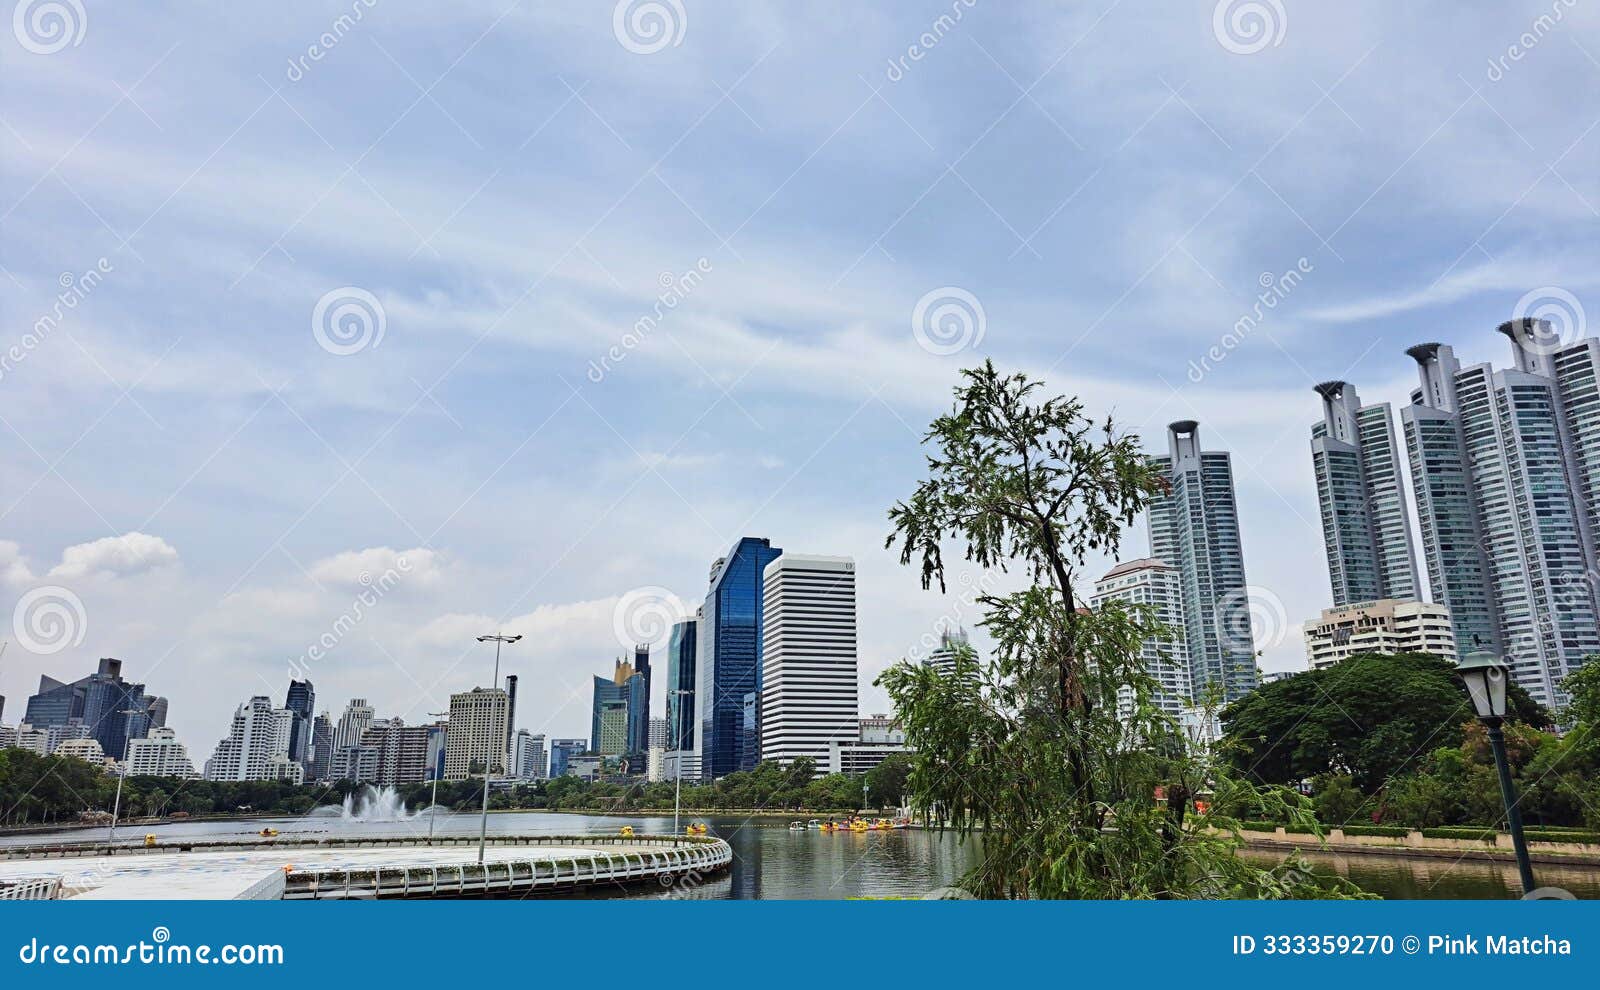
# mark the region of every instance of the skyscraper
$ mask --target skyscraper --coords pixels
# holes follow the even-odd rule
[[[631,694],[630,698],[628,732],[628,755],[641,758],[649,749],[649,738],[651,682],[650,644],[635,644],[633,665],[634,678],[639,683],[630,683]],[[642,763],[636,769],[642,769]]]
[[[373,723],[375,716],[375,709],[363,698],[352,698],[336,726],[333,743],[335,749],[358,745],[364,733]]]
[[[512,745],[516,706],[518,679],[516,675],[507,675],[505,679],[505,688],[508,700],[506,751],[512,753]]]
[[[591,751],[608,756],[628,756],[638,753],[641,758],[647,746],[647,739],[637,739],[636,714],[642,706],[648,683],[629,661],[619,659],[615,665],[613,677],[609,679],[598,676],[593,677],[593,695],[591,717]],[[646,744],[636,750],[635,741]]]
[[[684,618],[675,623],[669,637],[667,653],[667,689],[666,706],[668,729],[666,748],[670,751],[693,751],[695,747],[695,728],[696,720],[694,699],[698,619]],[[690,694],[679,696],[679,690],[688,690]]]
[[[762,659],[762,673],[758,712],[761,758],[788,764],[805,756],[814,760],[818,773],[826,771],[833,741],[857,739],[859,730],[855,563],[852,558],[784,553],[764,568]]]
[[[107,755],[119,760],[124,756],[128,739],[145,737],[152,722],[150,709],[159,699],[163,720],[165,715],[164,699],[152,698],[145,693],[145,685],[126,681],[121,676],[122,661],[112,658],[101,658],[94,673],[70,683],[41,675],[39,691],[28,699],[23,722],[37,728],[64,725],[75,719],[88,727],[88,737],[96,740]]]
[[[1212,685],[1220,687],[1224,702],[1236,700],[1256,686],[1257,674],[1230,453],[1201,450],[1196,421],[1177,421],[1168,427],[1169,454],[1150,457],[1150,462],[1165,475],[1171,490],[1151,501],[1148,515],[1151,556],[1176,567],[1180,579],[1184,635],[1187,646],[1191,689],[1198,697]]]
[[[334,747],[334,728],[330,715],[325,712],[314,717],[312,727],[310,753],[311,751],[308,779],[319,780],[329,779],[332,767],[332,755]]]
[[[1096,608],[1111,600],[1146,606],[1154,612],[1153,617],[1171,632],[1170,637],[1151,637],[1144,642],[1140,654],[1147,673],[1158,685],[1150,702],[1174,719],[1182,718],[1192,704],[1188,654],[1184,638],[1185,623],[1180,576],[1176,567],[1160,560],[1147,558],[1118,564],[1097,581],[1090,602]],[[1126,696],[1131,704],[1131,687]]]
[[[1329,381],[1314,387],[1322,399],[1324,419],[1312,427],[1311,447],[1333,602],[1336,607],[1381,599],[1416,600],[1419,590],[1410,526],[1401,477],[1401,460],[1388,403],[1362,406],[1354,387],[1343,381]]]
[[[275,751],[278,720],[269,696],[255,696],[235,710],[228,736],[219,741],[212,757],[206,762],[204,776],[208,781],[255,781],[268,779],[268,764]]]
[[[520,729],[514,734],[512,751],[513,759],[513,776],[526,780],[546,779],[548,771],[545,734],[531,734],[527,729]]]
[[[700,767],[703,779],[717,779],[735,771],[752,769],[760,759],[759,744],[745,732],[745,695],[760,693],[763,622],[762,594],[764,568],[783,552],[764,538],[743,537],[712,568],[710,584],[697,633],[696,698],[699,714]]]
[[[457,780],[485,772],[492,776],[501,776],[507,772],[506,727],[509,717],[509,701],[507,693],[499,688],[474,688],[470,691],[451,694],[448,730],[446,736],[446,779]]]
[[[314,688],[311,682],[291,679],[286,696],[284,708],[292,714],[287,752],[290,759],[306,765],[309,774],[310,755],[312,740],[312,724],[314,716]]]
[[[952,631],[946,627],[939,631],[938,645],[932,649],[922,661],[923,665],[932,669],[942,677],[953,677],[957,672],[957,660],[959,651],[970,649],[970,638],[963,628]],[[977,675],[976,670],[969,672],[974,679]]]
[[[1560,342],[1547,322],[1522,319],[1498,327],[1511,343],[1514,367],[1496,372],[1488,363],[1462,368],[1450,347],[1433,342],[1406,351],[1418,364],[1420,384],[1402,418],[1433,598],[1450,608],[1459,653],[1489,649],[1505,657],[1514,679],[1541,703],[1559,706],[1567,701],[1557,685],[1589,655],[1600,651],[1600,612],[1595,599],[1597,497],[1600,493],[1600,392],[1600,342],[1586,338],[1570,344]]]

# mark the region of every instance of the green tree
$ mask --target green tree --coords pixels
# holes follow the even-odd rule
[[[904,753],[889,753],[881,763],[866,774],[868,805],[878,808],[898,807],[902,804],[912,766],[912,759]]]
[[[981,831],[976,864],[962,882],[979,896],[1072,898],[1286,896],[1322,890],[1296,872],[1261,869],[1235,855],[1238,833],[1219,816],[1189,816],[1191,795],[1206,783],[1225,797],[1249,788],[1185,746],[1175,726],[1150,702],[1154,687],[1140,655],[1145,640],[1162,631],[1147,608],[1116,604],[1085,610],[1077,589],[1088,557],[1116,556],[1122,531],[1166,484],[1139,449],[1139,438],[1119,434],[1110,420],[1092,422],[1076,399],[1038,397],[1039,383],[1021,375],[1001,375],[989,362],[963,373],[952,412],[935,420],[926,436],[928,476],[907,500],[891,508],[889,547],[899,546],[902,564],[920,564],[923,587],[946,584],[945,546],[959,546],[966,560],[984,569],[1017,569],[1028,584],[1018,592],[979,598],[996,655],[984,663],[965,657],[976,677],[943,678],[922,665],[895,664],[878,679],[894,701],[915,756],[908,783],[913,801],[966,839]],[[1311,821],[1303,799],[1282,790],[1265,796],[1289,815]]]

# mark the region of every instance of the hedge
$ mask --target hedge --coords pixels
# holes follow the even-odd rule
[[[1342,827],[1342,832],[1348,836],[1376,836],[1398,838],[1403,838],[1409,836],[1411,829],[1401,826],[1365,825],[1347,825]]]
[[[1238,823],[1241,830],[1260,832],[1274,832],[1278,826],[1276,823],[1263,821],[1241,821]]]
[[[1468,840],[1474,840],[1492,843],[1498,834],[1495,829],[1471,826],[1448,826],[1446,827],[1425,828],[1420,831],[1424,837],[1433,838]]]
[[[1554,832],[1535,829],[1525,829],[1525,837],[1531,841],[1559,843],[1591,843],[1600,844],[1600,832],[1572,832],[1568,831]]]

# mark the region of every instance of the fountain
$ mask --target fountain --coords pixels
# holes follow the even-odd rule
[[[411,815],[394,787],[377,788],[366,784],[361,789],[346,796],[341,805],[324,805],[311,812],[320,817],[337,817],[346,822],[379,823],[404,822],[431,812],[432,807]]]

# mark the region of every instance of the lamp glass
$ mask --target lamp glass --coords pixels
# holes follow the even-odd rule
[[[1506,708],[1508,670],[1504,664],[1490,654],[1478,652],[1468,656],[1458,667],[1457,672],[1467,688],[1478,718],[1504,718]]]

